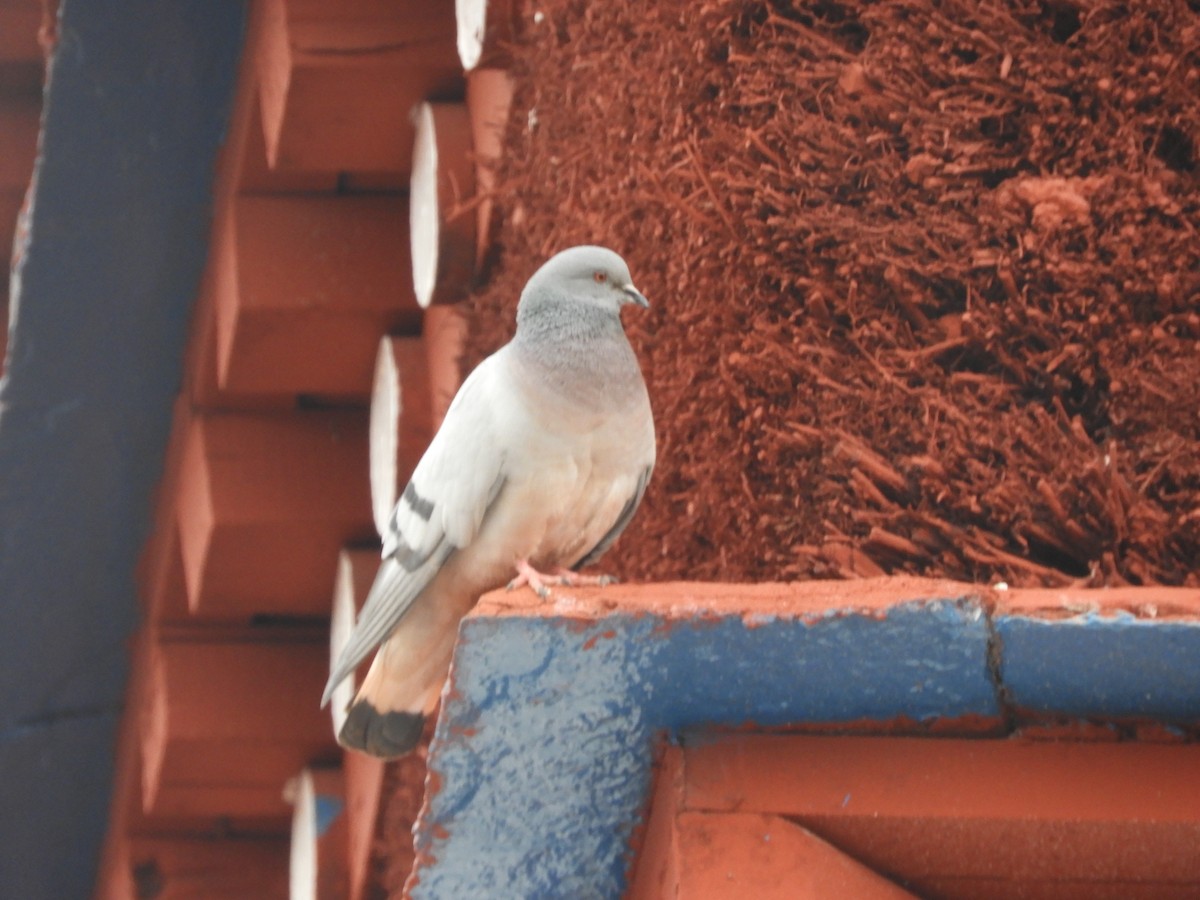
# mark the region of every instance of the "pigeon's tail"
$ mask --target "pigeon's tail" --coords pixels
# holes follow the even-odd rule
[[[338,735],[340,745],[383,758],[394,758],[411,751],[420,740],[426,716],[434,711],[448,670],[457,634],[459,620],[476,598],[452,596],[436,578],[414,601],[391,635],[381,645],[362,684],[347,710],[347,717]]]
[[[395,712],[380,712],[371,705],[370,701],[359,697],[350,707],[337,739],[342,746],[384,759],[392,759],[405,755],[417,746],[424,730],[425,714],[401,711]]]

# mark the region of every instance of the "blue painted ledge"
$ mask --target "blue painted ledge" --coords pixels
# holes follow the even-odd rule
[[[1023,715],[1113,719],[1148,719],[1184,726],[1200,722],[1200,590],[1159,588],[1084,592],[1026,591],[996,612],[994,620],[1000,647],[1000,677],[1011,705]]]
[[[1137,714],[1200,722],[1196,660],[1200,660],[1200,622],[1182,619],[1156,623],[1103,615],[1046,619],[1034,608],[1010,610],[987,588],[945,581],[897,578],[784,585],[673,584],[574,592],[577,599],[535,603],[526,592],[491,594],[464,623],[429,760],[431,790],[417,831],[417,865],[411,894],[415,899],[488,896],[501,884],[505,897],[617,898],[625,891],[632,838],[651,789],[653,741],[685,729],[845,725],[861,731],[947,726],[975,730],[989,721],[1000,734],[1011,701],[1023,708],[1082,715]],[[1182,599],[1200,614],[1200,590]],[[1150,703],[1138,706],[1151,681]]]

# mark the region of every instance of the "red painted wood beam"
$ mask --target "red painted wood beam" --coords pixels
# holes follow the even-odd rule
[[[373,539],[367,472],[367,426],[365,413],[353,411],[282,414],[207,414],[191,420],[183,450],[178,503],[181,549],[190,610],[196,615],[244,620],[259,614],[328,616],[338,554],[343,545]]]
[[[467,80],[466,100],[471,120],[473,152],[475,171],[476,193],[479,199],[476,209],[476,271],[482,273],[491,254],[494,226],[493,218],[497,171],[502,156],[503,138],[510,112],[513,93],[513,77],[506,71],[495,69],[477,69],[469,73]]]
[[[408,250],[407,202],[400,196],[345,196],[332,195],[240,196],[233,205],[233,220],[219,230],[214,291],[220,389],[230,394],[277,395],[317,394],[363,398],[369,396],[378,338],[387,331],[416,330],[420,320],[412,289]]]
[[[915,896],[803,828],[779,816],[753,813],[712,814],[683,812],[675,821],[677,849],[681,862],[677,898],[744,897],[759,900],[821,900],[839,897],[861,900],[915,900]]]
[[[6,66],[0,73],[0,249],[6,264],[11,254],[18,218],[33,171],[40,123],[42,67],[40,52],[35,63]],[[0,328],[4,343],[0,347],[0,366],[2,366],[7,344],[7,313]],[[0,304],[4,303],[8,295],[8,280],[6,276],[0,284]],[[4,18],[0,16],[0,55],[4,50]],[[36,25],[33,25],[33,43],[36,48]],[[14,21],[13,25],[24,27],[26,23]],[[10,14],[9,18],[19,18]]]
[[[431,420],[433,432],[439,427],[463,379],[463,357],[468,325],[463,308],[457,305],[431,306],[425,313],[421,339],[425,344],[429,383],[432,396]]]
[[[140,710],[143,806],[148,814],[165,817],[288,819],[289,812],[283,793],[286,782],[311,761],[338,757],[325,717],[316,705],[329,667],[326,647],[319,643],[219,641],[161,641],[151,652],[150,671]]]
[[[384,760],[354,752],[345,752],[343,760],[347,823],[347,861],[349,876],[350,900],[360,900],[366,895],[377,822],[379,817],[384,770]]]
[[[695,811],[783,815],[876,869],[912,885],[923,896],[1081,896],[1108,886],[1153,888],[1161,896],[1186,896],[1200,888],[1200,778],[1200,746],[1146,743],[1071,743],[1054,741],[812,737],[747,735],[700,743],[684,751],[684,808]]]
[[[258,56],[262,104],[262,121],[271,168],[335,172],[400,172],[406,177],[410,173],[413,131],[407,112],[419,102],[433,96],[461,95],[462,76],[455,47],[454,9],[451,4],[408,0],[387,4],[366,0],[334,5],[278,0],[266,0],[266,34]]]
[[[288,842],[281,838],[243,837],[212,838],[181,836],[132,836],[126,843],[125,851],[128,867],[130,892],[125,894],[111,893],[112,900],[126,900],[130,897],[153,897],[157,900],[191,900],[202,897],[284,898],[288,896],[287,870]]]
[[[39,34],[44,22],[53,20],[53,13],[45,9],[46,5],[55,6],[32,0],[8,0],[0,4],[0,63],[33,63],[40,68],[43,62],[43,52],[39,38]]]
[[[755,898],[759,900],[797,900],[842,897],[864,900],[901,900],[914,896],[802,827],[778,815],[750,812],[694,812],[685,808],[686,794],[681,749],[669,746],[660,765],[648,823],[629,894],[629,900],[655,900],[659,898]]]
[[[32,174],[40,126],[41,104],[40,90],[31,91],[26,88],[23,78],[17,85],[11,85],[0,74],[0,192],[24,194]],[[40,66],[33,70],[35,88],[40,86]],[[9,253],[6,247],[5,256]]]

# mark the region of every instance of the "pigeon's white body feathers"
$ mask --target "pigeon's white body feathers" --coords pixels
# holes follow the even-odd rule
[[[588,279],[611,276],[617,289],[643,303],[618,256],[598,248],[575,248],[556,257],[534,276],[523,295],[517,337],[478,366],[465,381],[396,506],[383,548],[384,562],[349,641],[333,669],[325,697],[379,645],[380,650],[352,706],[340,739],[348,745],[387,757],[409,749],[418,738],[423,715],[434,707],[451,656],[458,622],[482,594],[511,580],[519,560],[545,572],[592,562],[617,538],[639,503],[656,461],[654,427],[644,382],[620,324],[618,305],[630,300],[609,296],[578,281],[586,300],[575,301],[571,282],[561,284],[551,267],[574,254]]]

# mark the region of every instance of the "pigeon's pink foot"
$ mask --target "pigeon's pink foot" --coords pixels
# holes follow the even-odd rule
[[[521,559],[516,564],[517,575],[507,586],[508,591],[527,585],[541,598],[546,599],[552,595],[548,585],[576,587],[580,586],[604,586],[615,583],[618,579],[607,575],[583,575],[565,568],[559,567],[549,574],[540,572],[531,566],[527,560]]]
[[[542,573],[533,568],[526,559],[521,559],[516,562],[517,575],[508,583],[507,590],[511,591],[523,586],[528,585],[541,599],[548,599],[551,595],[547,582],[558,584],[557,576]]]

